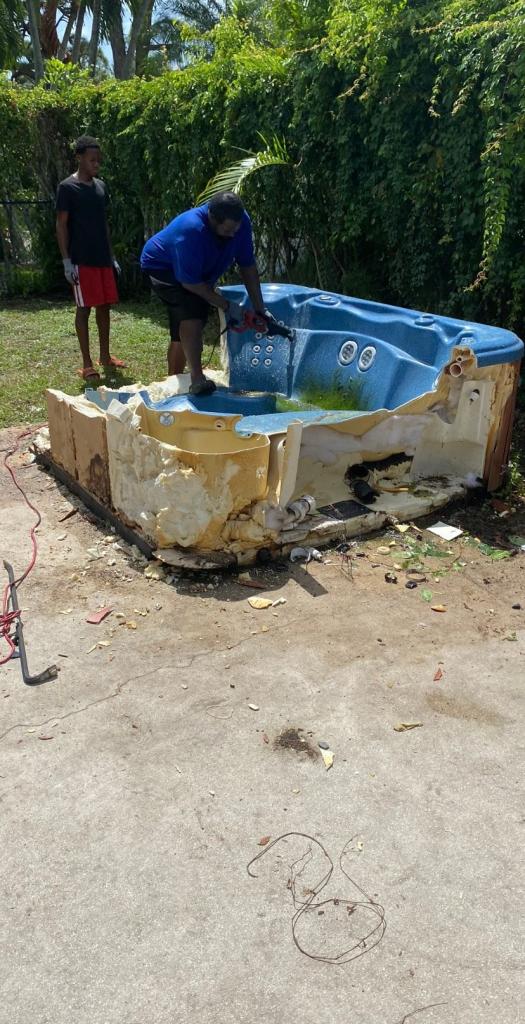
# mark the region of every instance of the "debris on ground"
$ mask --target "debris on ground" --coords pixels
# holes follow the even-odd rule
[[[394,731],[398,732],[402,732],[409,731],[416,728],[424,726],[422,722],[400,722],[393,726]]]
[[[90,561],[98,560],[103,557],[103,552],[101,552],[96,548],[87,548],[86,553]]]
[[[249,709],[254,710],[252,711],[257,711],[260,709],[258,705],[254,703],[249,703],[248,705]]]
[[[305,731],[302,728],[288,727],[281,732],[276,738],[274,742],[274,749],[279,750],[279,749],[290,750],[300,753],[304,753],[312,759],[318,758],[318,750],[312,746],[307,736],[299,735]]]
[[[93,612],[89,614],[86,618],[86,623],[98,625],[108,616],[112,613],[112,607],[104,607],[97,611]]]
[[[266,846],[269,842],[271,838],[270,834],[269,836],[264,836],[259,840],[258,845],[261,846]]]
[[[427,581],[426,575],[417,570],[413,568],[406,569],[406,574],[409,579],[417,585],[423,583]]]
[[[259,597],[251,597],[247,599],[249,604],[252,608],[260,610],[266,609],[272,606],[273,602],[271,599]]]
[[[464,531],[460,528],[449,525],[441,521],[439,521],[431,527],[427,527],[427,532],[430,532],[438,536],[442,539],[447,541],[451,541],[462,535]]]
[[[329,749],[321,749],[321,755],[325,764],[326,770],[330,770],[332,768],[334,761],[334,753]]]
[[[151,565],[147,564],[144,570],[144,576],[149,579],[153,579],[159,581],[164,581],[166,574],[166,570],[164,566],[160,564],[155,564]],[[137,559],[132,559],[135,561]]]
[[[435,673],[433,679],[434,682],[438,682],[442,679],[444,674],[440,666],[438,668]]]
[[[431,610],[436,611],[434,612],[444,613],[447,611],[447,607],[445,605],[441,604],[437,604],[435,605],[431,605]]]
[[[58,522],[61,523],[67,520],[72,517],[78,513],[78,508],[74,507],[71,508],[60,517],[59,516]]]
[[[334,870],[334,864],[326,849],[318,839],[304,833],[288,832],[278,837],[266,845],[247,865],[248,874],[252,878],[258,877],[251,869],[254,863],[267,854],[280,841],[296,838],[309,844],[302,856],[295,859],[289,868],[289,876],[287,886],[293,900],[292,938],[299,951],[312,960],[340,966],[364,955],[380,942],[384,934],[386,927],[384,908],[353,880],[343,865],[345,856],[354,852],[351,845],[354,837],[345,844],[339,856],[339,869],[356,892],[353,898],[334,898],[317,902],[316,898],[328,883]],[[350,947],[338,952],[333,950],[322,953],[318,941],[313,943],[311,951],[302,944],[299,937],[298,926],[301,917],[311,912],[317,917],[325,914],[324,908],[329,903],[347,910],[348,916],[362,908],[366,908],[367,917],[372,913],[377,920],[374,927],[369,918],[363,928],[363,937],[359,938],[359,927],[352,937]],[[305,891],[303,882],[299,893],[298,888],[298,880],[315,847],[319,850],[325,859],[324,876]]]
[[[322,757],[327,771],[333,766],[334,760],[334,754],[329,745],[326,741],[320,740],[318,743],[318,747],[320,748]]]
[[[237,578],[237,582],[239,585],[255,589],[266,589],[266,585],[262,582],[258,580],[252,579],[249,573],[241,573]]]
[[[318,549],[311,547],[294,547],[290,554],[290,560],[292,563],[297,562],[303,562],[308,563],[312,560],[322,562],[323,560],[323,555]]]
[[[397,584],[398,580],[398,578],[395,574],[395,573],[388,571],[390,572],[385,573],[385,581],[388,583]]]
[[[110,646],[111,641],[107,640],[100,640],[91,647],[86,653],[88,655],[94,651],[98,649],[102,649],[106,647]]]

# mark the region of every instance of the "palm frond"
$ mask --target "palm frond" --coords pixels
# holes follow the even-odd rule
[[[266,148],[256,153],[247,151],[248,155],[239,161],[220,171],[210,179],[196,200],[199,205],[205,203],[214,195],[219,192],[225,191],[240,193],[247,178],[256,171],[269,166],[292,166],[292,162],[287,150],[286,142],[275,135],[268,140],[262,133],[257,133]]]

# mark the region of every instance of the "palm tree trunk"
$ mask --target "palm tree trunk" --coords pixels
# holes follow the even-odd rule
[[[95,70],[100,36],[101,8],[101,0],[94,0],[92,12],[92,31],[88,51],[88,65],[94,74]]]
[[[80,0],[78,11],[72,50],[71,57],[73,63],[78,64],[80,56],[80,50],[82,38],[83,25],[86,7],[86,0]]]
[[[146,13],[138,40],[136,49],[135,74],[140,75],[143,71],[144,63],[149,53],[150,49],[152,25],[153,11],[154,4],[151,3]]]
[[[46,0],[40,15],[40,19],[39,32],[43,57],[47,59],[56,57],[59,46],[59,41],[56,27],[57,17],[57,0]]]
[[[71,0],[70,12],[64,33],[57,54],[58,59],[63,60],[66,56],[74,26],[77,19],[79,7],[78,0]]]
[[[44,77],[44,71],[42,53],[39,31],[39,19],[37,9],[35,5],[35,0],[26,0],[28,13],[29,27],[33,53],[33,58],[35,78],[36,83]]]
[[[142,0],[139,8],[133,18],[128,48],[122,76],[125,80],[134,76],[136,65],[136,53],[137,45],[144,21],[149,9],[153,5],[153,0]]]
[[[126,49],[122,21],[121,17],[111,21],[109,28],[109,39],[111,47],[113,59],[113,69],[115,78],[122,79],[126,57]]]

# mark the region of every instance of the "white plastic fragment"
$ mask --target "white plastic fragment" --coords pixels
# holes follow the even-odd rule
[[[433,533],[443,539],[443,540],[450,541],[455,539],[463,534],[463,530],[459,528],[446,524],[441,521],[439,521],[432,526],[427,528],[427,532]]]
[[[292,549],[290,556],[290,561],[295,562],[304,562],[308,563],[312,560],[323,562],[323,555],[318,549],[311,547],[297,547]]]
[[[150,565],[148,564],[145,568],[143,573],[145,577],[149,579],[160,580],[164,580],[166,572],[165,567],[159,564]]]
[[[334,752],[330,749],[321,748],[321,754],[327,771],[331,769],[333,765],[334,761]]]
[[[102,558],[103,554],[96,548],[87,548],[86,552],[90,560],[96,560]]]

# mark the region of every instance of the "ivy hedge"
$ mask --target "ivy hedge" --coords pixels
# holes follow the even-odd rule
[[[522,331],[525,308],[524,212],[525,198],[525,2],[505,4],[498,0],[431,2],[424,0],[314,0],[315,17],[308,22],[304,13],[309,4],[293,0],[304,20],[279,26],[279,45],[246,22],[225,17],[209,38],[206,58],[155,79],[91,84],[81,72],[50,65],[44,83],[30,90],[0,81],[1,198],[52,197],[58,181],[71,170],[71,143],[82,131],[98,135],[104,150],[103,172],[112,196],[112,232],[117,256],[127,269],[128,289],[139,287],[137,260],[144,238],[192,203],[213,173],[260,146],[258,132],[285,139],[291,166],[265,168],[247,179],[244,195],[256,228],[264,274],[404,305],[500,323]],[[60,270],[50,210],[41,220],[36,247],[48,286]]]

